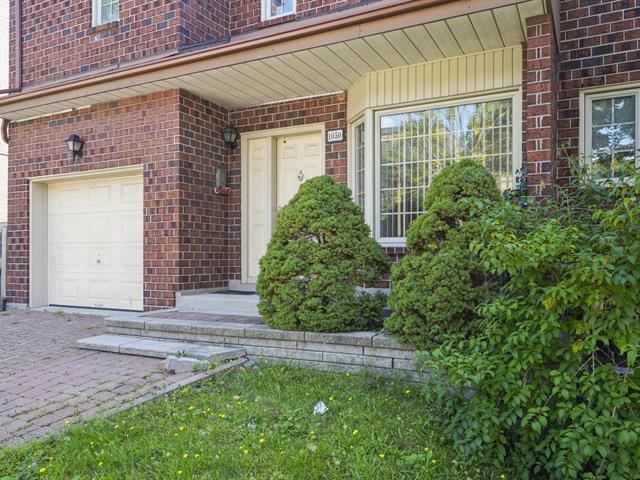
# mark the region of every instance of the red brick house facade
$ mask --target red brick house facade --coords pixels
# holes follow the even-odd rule
[[[177,291],[252,290],[259,257],[269,237],[277,210],[307,177],[322,173],[350,186],[374,234],[393,258],[402,254],[406,227],[420,212],[422,195],[441,167],[466,156],[476,157],[495,174],[501,188],[513,187],[518,171],[526,167],[530,193],[553,197],[555,184],[568,176],[566,155],[581,153],[606,165],[628,159],[634,149],[640,75],[640,0],[491,0],[472,2],[461,0],[166,0],[155,2],[100,0],[56,3],[40,0],[11,0],[12,93],[0,100],[0,112],[9,140],[9,223],[6,295],[10,304],[39,306],[51,304],[144,310],[173,307]],[[72,156],[64,140],[75,133],[85,142],[82,156]],[[225,144],[223,130],[234,125],[240,137],[235,149]],[[605,148],[601,137],[606,130],[615,132]]]

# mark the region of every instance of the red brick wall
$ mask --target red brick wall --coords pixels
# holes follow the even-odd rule
[[[97,70],[175,49],[182,46],[228,36],[228,0],[121,0],[119,23],[111,28],[98,27],[99,32],[92,28],[91,0],[77,1],[23,0],[23,81],[26,86]],[[11,72],[15,83],[15,64],[14,35],[11,39]],[[12,28],[15,28],[15,0],[11,0]]]
[[[557,109],[557,93],[558,89],[557,68],[557,51],[553,22],[550,14],[527,18],[527,39],[524,46],[524,70],[525,120],[524,129],[526,133],[523,143],[523,165],[527,167],[529,189],[531,194],[544,197],[554,196],[554,186],[556,181]]]
[[[323,123],[326,129],[341,128],[346,127],[346,93],[328,96],[280,103],[253,108],[243,109],[230,112],[230,119],[235,122],[241,135],[248,132],[289,127],[319,123]],[[240,176],[241,168],[241,149],[237,148],[231,157],[229,183],[233,190],[229,206],[229,278],[233,280],[241,280],[241,180]],[[347,183],[347,143],[325,144],[326,161],[325,166],[326,174],[332,176],[336,182]]]
[[[235,0],[182,0],[181,7],[182,32],[184,36],[182,43],[186,46],[193,44],[213,41],[230,36],[229,27],[230,3]]]
[[[334,11],[358,6],[375,2],[380,0],[297,0],[297,5],[296,14],[282,17],[265,22],[261,22],[261,0],[231,0],[230,25],[231,34],[235,35],[255,30],[261,28],[302,18],[325,14]]]
[[[558,110],[558,140],[561,147],[560,155],[578,155],[579,133],[579,89],[609,85],[616,85],[640,80],[640,0],[561,0],[560,79]],[[567,161],[562,161],[560,165],[559,177],[567,177]]]
[[[223,108],[185,92],[180,101],[181,138],[180,154],[181,166],[179,174],[180,210],[180,264],[182,275],[180,282],[180,290],[186,290],[227,287],[228,281],[228,198],[214,195],[215,184],[214,167],[228,168],[229,155],[221,134],[227,124],[228,112]]]
[[[12,125],[9,167],[9,225],[7,259],[7,295],[12,303],[28,303],[28,247],[29,177],[143,164],[144,174],[144,301],[146,310],[173,306],[175,291],[226,286],[227,271],[226,260],[226,199],[213,196],[213,165],[225,165],[227,157],[224,150],[220,132],[227,121],[227,111],[178,90],[128,99]],[[71,133],[79,134],[86,142],[84,157],[72,164],[64,139]]]

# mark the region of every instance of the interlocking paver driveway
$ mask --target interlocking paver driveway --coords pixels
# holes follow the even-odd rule
[[[13,311],[0,314],[0,446],[17,443],[58,431],[78,419],[125,404],[152,392],[174,385],[191,377],[191,373],[168,375],[159,368],[161,360],[76,349],[76,339],[103,333],[103,317],[86,315],[39,312]]]

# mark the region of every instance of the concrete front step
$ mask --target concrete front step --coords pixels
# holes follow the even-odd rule
[[[258,306],[259,297],[254,294],[236,294],[214,293],[190,294],[182,294],[178,293],[176,296],[176,309],[186,311],[196,311],[204,313],[259,317]]]
[[[324,333],[295,331],[284,331],[271,328],[263,324],[238,323],[223,321],[188,320],[176,318],[155,318],[143,315],[137,318],[114,317],[106,319],[107,331],[114,334],[127,335],[138,335],[163,339],[208,343],[233,347],[245,348],[248,358],[255,359],[286,360],[304,364],[320,369],[338,369],[357,370],[365,366],[384,373],[393,371],[418,377],[413,359],[415,353],[411,347],[399,343],[387,334],[377,332]]]
[[[149,357],[165,359],[170,356],[177,357],[186,357],[197,360],[212,361],[225,361],[243,357],[246,353],[244,348],[238,347],[225,347],[188,342],[184,342],[153,338],[112,334],[106,334],[78,340],[77,343],[79,348]]]

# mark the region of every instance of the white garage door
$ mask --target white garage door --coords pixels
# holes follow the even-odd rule
[[[134,310],[143,310],[143,194],[142,177],[122,177],[113,179],[88,180],[48,185],[48,303],[52,305],[77,306]]]

